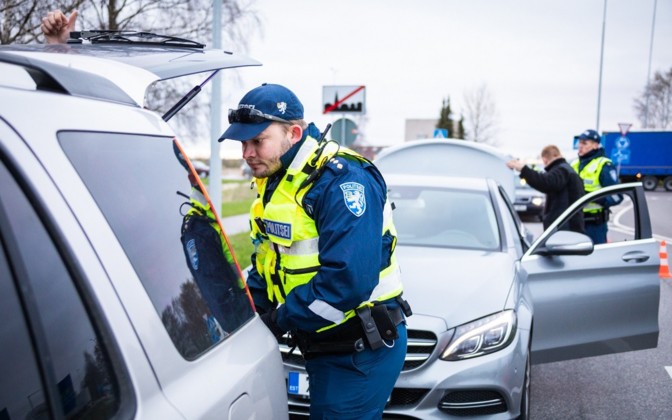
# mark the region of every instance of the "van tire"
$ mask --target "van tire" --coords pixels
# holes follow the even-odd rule
[[[666,191],[672,191],[672,176],[668,176],[663,180],[663,184]]]
[[[654,176],[645,176],[642,180],[642,182],[644,190],[648,191],[652,191],[656,189],[658,183],[658,179]]]

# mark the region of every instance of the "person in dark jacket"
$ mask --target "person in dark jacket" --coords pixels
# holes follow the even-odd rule
[[[520,172],[520,177],[526,181],[529,185],[537,190],[546,194],[546,204],[543,217],[543,226],[546,230],[561,213],[584,194],[583,181],[562,156],[557,146],[548,144],[541,152],[541,157],[545,167],[545,172],[539,172],[515,159],[507,162],[507,166]],[[559,228],[563,230],[569,230],[581,233],[585,233],[583,216],[582,212],[578,212],[569,219],[569,226],[565,225]]]

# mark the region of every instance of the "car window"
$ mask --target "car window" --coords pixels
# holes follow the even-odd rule
[[[394,219],[400,245],[409,245],[494,250],[500,247],[497,220],[490,198],[486,192],[466,191],[436,188],[410,187],[390,187],[390,198],[395,203]]]
[[[119,386],[102,342],[94,327],[64,262],[47,230],[26,197],[4,165],[0,164],[0,287],[0,341],[3,347],[0,362],[0,418],[113,418],[120,408]]]
[[[184,215],[189,208],[186,199],[177,193],[189,194],[191,188],[186,172],[175,157],[172,138],[103,133],[62,132],[58,135],[60,144],[96,201],[125,251],[149,296],[158,314],[178,351],[187,359],[193,359],[234,332],[254,315],[240,272],[232,261],[220,265],[223,269],[215,271],[210,278],[215,280],[203,282],[193,276],[189,267],[203,267],[205,255],[192,253],[193,245],[186,254],[181,238]],[[212,251],[222,256],[221,242],[220,249]]]
[[[637,224],[634,204],[632,198],[629,194],[620,194],[622,201],[617,205],[610,207],[606,213],[608,220],[608,229],[607,238],[608,242],[632,241],[639,238],[636,232]]]
[[[590,215],[590,212],[584,214],[584,221],[586,225],[590,224],[592,219],[598,215],[602,217],[606,217],[607,223],[607,242],[613,242],[630,241],[640,239],[639,235],[635,229],[638,227],[636,211],[631,193],[625,193],[621,194],[613,195],[616,201],[621,200],[618,204],[610,207],[605,211],[601,211]],[[569,223],[567,219],[558,229],[562,229],[569,230]],[[588,203],[582,208],[592,207],[592,203]]]

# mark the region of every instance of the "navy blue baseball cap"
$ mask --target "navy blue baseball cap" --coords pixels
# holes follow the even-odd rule
[[[574,139],[583,140],[589,140],[594,141],[599,143],[601,140],[599,135],[595,130],[589,129],[574,137],[576,138]]]
[[[273,122],[288,123],[292,120],[299,120],[304,118],[304,110],[303,106],[297,97],[292,91],[281,85],[265,83],[250,91],[241,99],[237,109],[229,109],[228,118],[230,125],[224,133],[219,138],[220,142],[227,139],[246,141],[256,137]]]

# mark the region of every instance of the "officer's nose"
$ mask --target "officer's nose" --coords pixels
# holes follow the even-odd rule
[[[249,142],[242,142],[242,149],[243,159],[247,159],[249,157],[253,157],[255,153],[255,148],[250,145]]]

